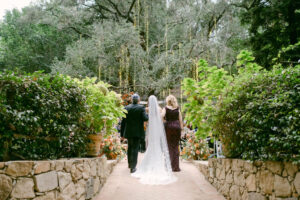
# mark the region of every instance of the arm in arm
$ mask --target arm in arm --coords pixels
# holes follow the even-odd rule
[[[166,114],[166,109],[164,107],[161,112],[161,116],[163,120]]]
[[[148,121],[148,114],[146,112],[144,107],[142,108],[143,110],[142,111],[142,115],[143,121]]]
[[[179,110],[179,116],[180,126],[183,131],[183,124],[181,112]]]

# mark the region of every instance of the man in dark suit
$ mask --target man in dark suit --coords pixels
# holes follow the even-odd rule
[[[132,95],[132,96],[132,104],[129,105],[124,108],[127,110],[126,118],[123,118],[121,125],[121,136],[122,138],[126,138],[128,142],[127,157],[128,161],[128,165],[131,173],[135,172],[136,170],[137,161],[139,148],[140,144],[140,140],[145,139],[144,122],[148,120],[148,116],[143,105],[139,105],[140,99],[139,95],[136,94]]]

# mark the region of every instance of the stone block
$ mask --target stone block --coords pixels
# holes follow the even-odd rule
[[[41,173],[50,171],[50,162],[48,161],[38,161],[40,162],[36,162],[34,169],[34,174],[39,174]]]
[[[253,163],[249,161],[245,161],[244,164],[244,170],[251,173],[255,173],[257,170],[256,165],[255,167]]]
[[[255,161],[253,162],[254,166],[259,167],[260,167],[264,164],[263,163],[262,161]]]
[[[224,159],[223,162],[225,166],[225,171],[227,172],[232,169],[231,168],[232,163],[231,159]]]
[[[298,166],[293,164],[289,162],[285,162],[284,165],[284,167],[287,172],[289,176],[294,177],[295,175],[298,171]]]
[[[235,185],[233,185],[230,189],[230,196],[231,200],[240,200],[241,198],[239,187]]]
[[[215,176],[215,169],[213,168],[209,168],[209,176],[210,178],[214,178]]]
[[[250,192],[252,193],[248,193],[248,200],[266,200],[266,197],[259,193]]]
[[[272,194],[272,192],[274,185],[274,175],[270,172],[267,170],[263,170],[265,171],[261,171],[259,178],[260,186],[262,190],[265,194]]]
[[[55,170],[58,171],[62,171],[64,169],[64,165],[65,161],[63,160],[58,160],[56,163],[56,165]]]
[[[248,200],[248,192],[244,192],[242,195],[241,200]]]
[[[72,182],[72,178],[70,174],[71,173],[57,172],[58,176],[58,180],[60,191],[64,191],[62,190]]]
[[[74,161],[72,160],[66,160],[64,166],[65,171],[67,172],[71,172],[71,171],[73,164]]]
[[[78,169],[75,164],[73,164],[71,169],[71,173],[73,180],[78,180],[82,178],[82,172],[79,167]]]
[[[5,175],[0,174],[0,199],[2,200],[6,200],[9,196],[12,190],[12,179],[9,177]]]
[[[250,174],[246,179],[246,185],[248,192],[255,192],[256,190],[256,179],[254,174]]]
[[[106,158],[107,157],[101,157],[101,159],[98,166],[98,176],[99,176],[104,179],[106,178],[109,173],[108,174],[109,169],[109,165],[106,163],[108,162]]]
[[[232,159],[232,164],[231,169],[234,171],[241,171],[241,163],[243,167],[243,162],[240,161],[242,160],[236,159]]]
[[[266,161],[265,163],[265,167],[271,171],[273,173],[279,175],[281,175],[283,168],[282,164],[281,162],[271,161]]]
[[[0,162],[0,169],[3,169],[5,167],[5,163],[4,162]]]
[[[37,174],[34,178],[36,190],[39,192],[45,192],[50,191],[58,187],[58,183],[57,172],[53,171],[45,173],[38,175]]]
[[[288,178],[283,178],[277,175],[275,175],[275,177],[274,188],[276,197],[290,197],[292,193],[292,189],[290,184],[288,180],[286,179]]]
[[[83,165],[83,171],[82,175],[84,179],[88,179],[90,176],[90,171],[91,171],[89,163],[86,161],[85,161]]]
[[[59,195],[57,200],[71,200],[76,199],[76,190],[75,186],[73,182],[71,182]]]
[[[216,168],[216,176],[219,180],[221,169],[220,168]]]
[[[33,198],[35,197],[34,188],[34,181],[30,178],[22,178],[18,180],[17,181],[12,191],[11,197],[12,196],[14,198],[18,198],[22,199]]]
[[[215,158],[210,158],[208,161],[208,165],[209,167],[213,167],[216,168],[217,166],[217,159]]]
[[[219,190],[219,192],[223,195],[227,197],[228,195],[229,197],[230,186],[232,185],[228,184],[225,184],[221,185],[221,186]]]
[[[300,172],[298,172],[295,177],[293,184],[299,196],[300,196]]]
[[[16,161],[8,163],[8,165],[5,173],[8,175],[15,177],[24,176],[29,175],[31,173],[33,166],[33,162],[27,161]]]
[[[219,179],[224,180],[225,178],[225,169],[223,168],[217,168],[216,171],[216,177]]]
[[[227,173],[225,181],[227,182],[225,183],[233,183],[233,175],[230,171],[229,173]]]
[[[92,161],[90,167],[91,165],[91,171],[90,169],[91,176],[95,177],[97,174],[97,165],[95,161]]]
[[[84,195],[82,196],[77,200],[85,200],[86,199]]]
[[[80,171],[83,172],[84,170],[84,164],[82,163],[78,164],[76,164],[76,168]]]
[[[284,169],[282,173],[283,178],[284,177],[288,177],[288,174],[286,169]]]
[[[86,181],[83,179],[81,179],[81,180],[77,182],[75,186],[76,192],[76,198],[79,199],[84,193],[85,195],[86,185]]]
[[[235,171],[234,174],[234,184],[241,186],[245,186],[245,180],[244,175],[240,172]]]
[[[86,182],[86,199],[91,199],[94,195],[94,180],[95,179],[91,178]]]
[[[56,161],[50,161],[50,170],[53,171],[55,170],[56,165]]]
[[[100,185],[101,187],[100,183],[100,179],[98,177],[94,179],[94,195],[98,193],[100,190]]]
[[[55,200],[55,192],[53,191],[51,192],[44,194],[46,195],[39,196],[33,199],[34,200]]]

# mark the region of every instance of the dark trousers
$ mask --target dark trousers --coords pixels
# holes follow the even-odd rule
[[[129,138],[127,139],[128,141],[128,147],[127,154],[128,164],[129,168],[133,169],[136,168],[137,162],[138,154],[140,143],[140,139],[138,138]]]
[[[146,145],[145,138],[141,138],[140,141],[140,145],[139,152],[144,153],[146,150]]]

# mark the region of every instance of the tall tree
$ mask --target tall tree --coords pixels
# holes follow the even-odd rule
[[[17,10],[13,10],[5,15],[4,21],[0,25],[0,51],[2,55],[0,64],[2,69],[7,68],[12,69],[19,68],[25,71],[32,72],[38,70],[43,70],[46,72],[50,72],[50,66],[54,58],[63,59],[66,46],[76,39],[76,36],[69,33],[58,30],[57,28],[46,24],[39,24],[29,18],[26,19],[22,17],[27,14],[31,9],[24,9],[23,12]]]
[[[74,76],[97,76],[113,85],[116,89],[129,90],[134,90],[142,94],[155,94],[166,93],[170,89],[179,87],[182,79],[187,76],[196,77],[197,72],[195,63],[200,57],[208,60],[210,64],[227,68],[230,72],[234,71],[231,67],[239,50],[244,47],[243,42],[248,36],[245,28],[240,25],[239,20],[235,13],[240,9],[232,6],[225,0],[172,0],[167,4],[166,0],[131,0],[127,1],[111,0],[57,0],[45,1],[41,0],[38,4],[27,8],[27,12],[22,14],[20,20],[38,26],[52,27],[60,33],[65,33],[73,37],[71,42],[55,41],[59,44],[64,44],[65,51],[61,53],[61,57],[53,57],[50,66],[52,73],[60,72]],[[43,40],[45,44],[52,41]],[[29,54],[37,55],[34,52]],[[25,42],[24,46],[28,47]]]
[[[282,1],[274,0],[242,0],[240,3],[238,2],[233,3],[233,5],[243,8],[241,16],[241,19],[244,24],[249,24],[250,40],[250,45],[258,62],[263,66],[267,67],[271,66],[273,57],[276,57],[279,52],[283,47],[287,47],[289,45],[293,45],[300,41],[300,1],[296,0],[286,0]],[[295,64],[300,58],[300,46],[292,50],[287,52],[281,56],[281,62]]]

